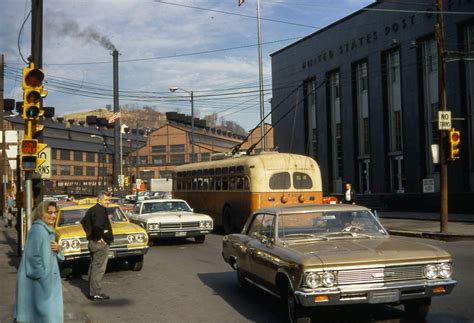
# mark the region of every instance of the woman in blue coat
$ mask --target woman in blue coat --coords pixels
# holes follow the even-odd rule
[[[18,270],[17,279],[17,291],[14,315],[16,322],[31,322],[52,323],[63,322],[63,301],[61,280],[59,271],[58,260],[63,260],[64,258],[55,239],[55,232],[53,227],[57,216],[57,206],[55,202],[51,201],[43,201],[33,212],[33,222],[30,231],[28,232],[26,244]]]

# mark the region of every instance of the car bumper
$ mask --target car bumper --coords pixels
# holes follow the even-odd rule
[[[295,295],[298,301],[301,305],[309,307],[316,306],[351,304],[359,304],[364,303],[368,304],[387,303],[399,303],[406,300],[436,296],[446,295],[450,294],[457,282],[453,280],[442,280],[444,281],[430,282],[394,283],[381,285],[359,286],[355,285],[338,288],[321,289],[316,291],[295,291]]]
[[[204,235],[208,234],[212,232],[212,228],[210,229],[203,230],[181,231],[147,231],[148,234],[150,238],[167,238],[186,237],[192,237]]]
[[[147,245],[146,247],[134,248],[110,248],[108,256],[109,259],[119,258],[123,258],[135,256],[144,255],[147,253],[149,247]],[[65,255],[65,262],[70,262],[83,259],[90,259],[90,255],[89,251],[85,251],[77,254],[69,255]]]

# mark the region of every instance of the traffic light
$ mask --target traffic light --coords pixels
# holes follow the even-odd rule
[[[39,142],[35,139],[25,139],[21,141],[20,158],[20,169],[25,171],[38,169],[46,160],[40,156],[41,151],[45,149],[47,145]]]
[[[457,159],[459,159],[459,146],[458,148],[460,141],[460,132],[452,128],[449,133],[449,160],[453,161]]]
[[[28,120],[38,120],[44,113],[41,107],[41,99],[45,97],[48,92],[43,89],[43,84],[44,74],[42,70],[34,67],[34,63],[30,63],[30,67],[23,68],[23,72],[22,85],[24,93],[23,100],[23,109],[22,113],[23,119]]]

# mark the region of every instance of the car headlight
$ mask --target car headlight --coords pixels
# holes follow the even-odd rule
[[[73,239],[70,245],[72,249],[76,249],[80,250],[80,241],[77,239]]]
[[[452,265],[449,263],[443,263],[439,265],[438,266],[438,274],[441,278],[445,278],[446,279],[451,277],[452,273]]]
[[[64,249],[68,249],[70,248],[70,244],[69,240],[61,240],[60,243],[61,248]]]
[[[127,235],[127,240],[129,244],[134,243],[135,240],[135,236],[131,234]]]
[[[308,274],[307,273],[305,280],[307,286],[311,288],[316,288],[320,285],[321,281],[320,276],[316,273],[312,272]]]
[[[335,285],[336,283],[336,275],[332,272],[324,272],[321,279],[322,283],[325,287],[331,287]]]
[[[206,228],[212,228],[213,226],[213,222],[211,221],[207,221],[206,224]]]
[[[135,238],[138,243],[143,243],[145,240],[145,234],[141,233],[137,234]]]
[[[438,270],[437,266],[432,264],[427,264],[424,269],[424,273],[425,277],[429,279],[433,279],[437,278],[438,274]]]

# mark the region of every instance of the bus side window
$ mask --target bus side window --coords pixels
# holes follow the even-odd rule
[[[215,179],[215,189],[217,190],[221,190],[222,177],[220,176],[216,176]]]
[[[250,182],[248,177],[246,176],[244,176],[243,179],[243,188],[245,191],[249,191],[250,189]]]
[[[228,190],[228,178],[227,176],[223,176],[222,179],[222,190]]]
[[[236,188],[236,180],[235,176],[230,176],[229,179],[229,190],[235,190]]]
[[[236,189],[239,190],[243,190],[243,177],[241,176],[237,176],[236,179]]]

